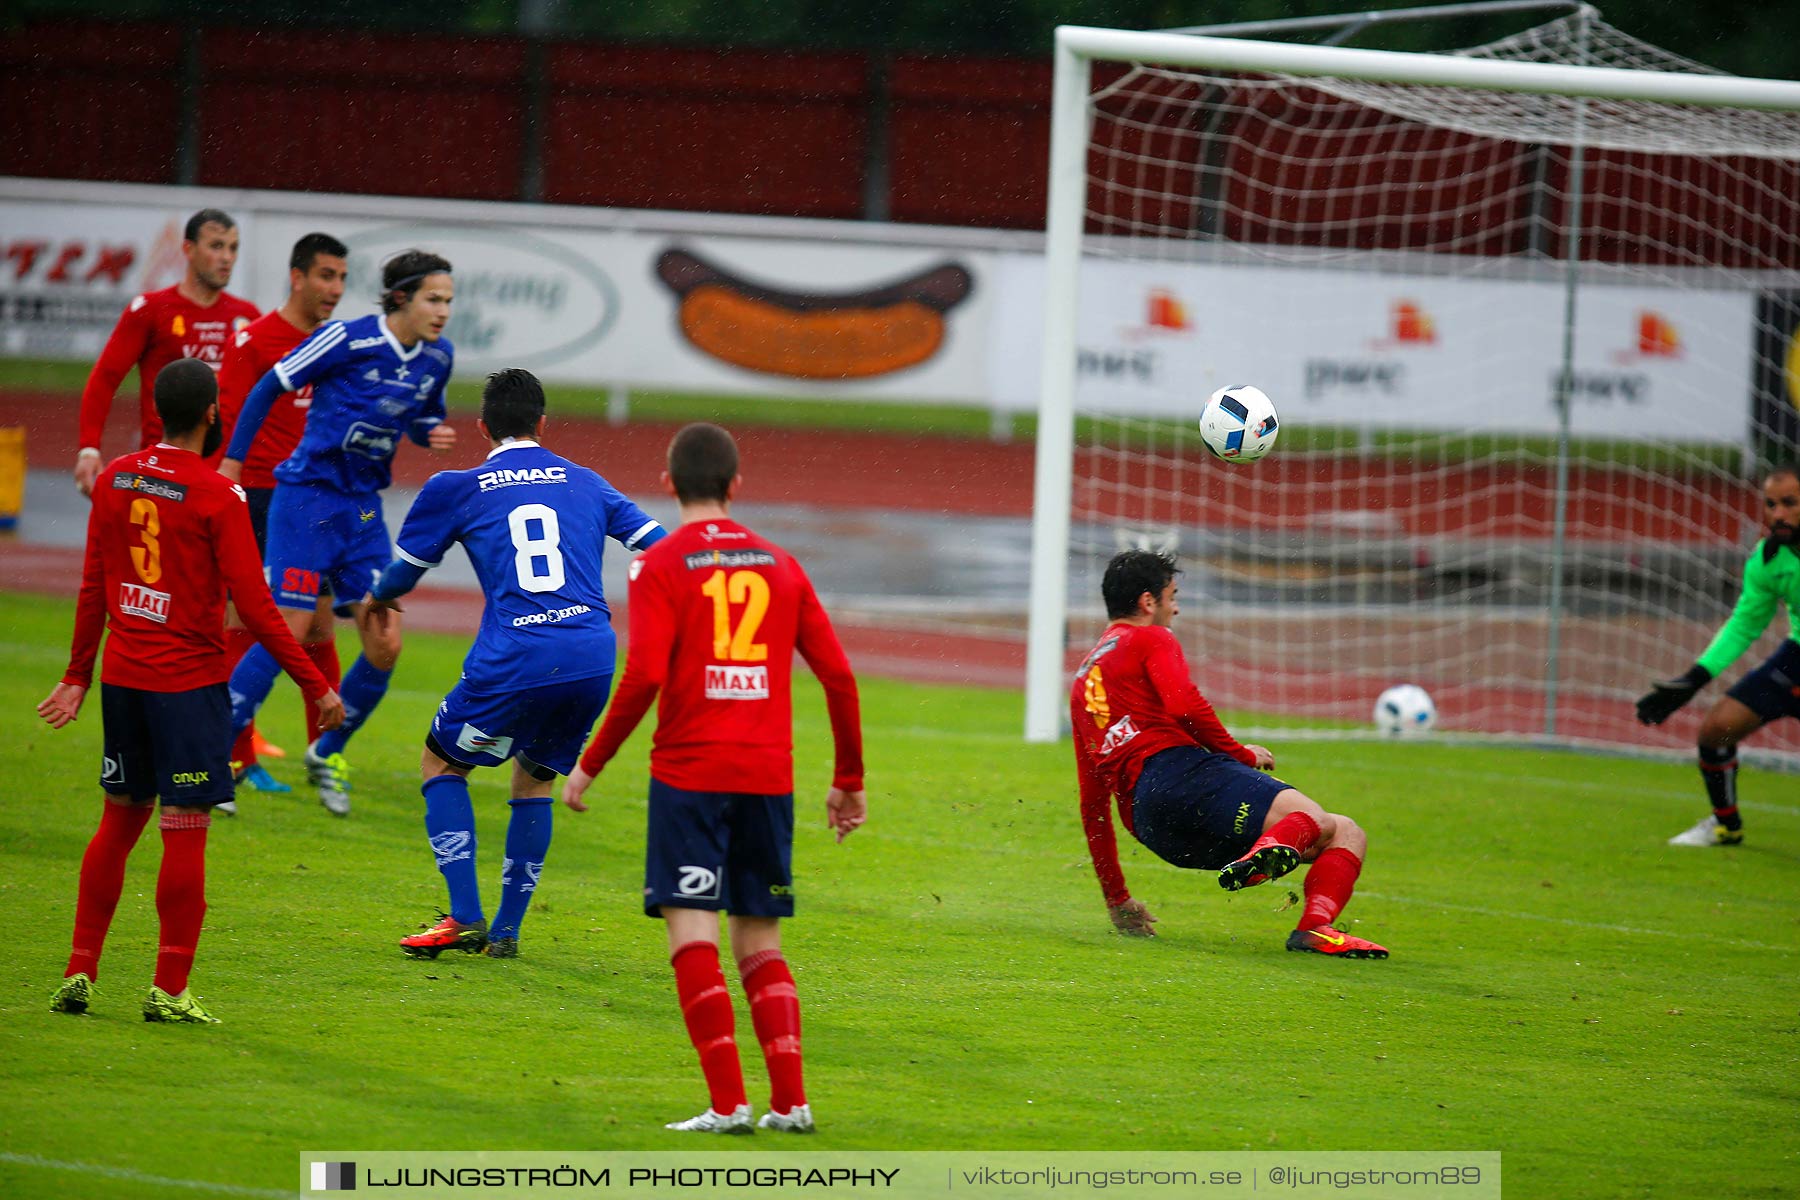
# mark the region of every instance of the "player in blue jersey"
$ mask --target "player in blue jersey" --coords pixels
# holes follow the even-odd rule
[[[664,528],[599,475],[541,447],[546,399],[536,377],[514,368],[488,377],[479,428],[494,446],[481,467],[433,475],[406,515],[391,562],[366,598],[371,607],[393,606],[458,541],[468,553],[487,603],[457,686],[444,698],[427,736],[421,764],[426,826],[436,860],[449,888],[450,911],[434,926],[399,943],[413,957],[434,958],[446,948],[515,958],[520,926],[543,866],[552,831],[552,781],[570,772],[610,692],[617,648],[600,574],[605,540],[610,536],[629,550],[644,550],[665,537]],[[485,920],[475,868],[476,839],[467,779],[473,767],[501,765],[513,759],[511,813],[501,877],[502,899],[491,929]]]
[[[339,685],[347,709],[343,726],[322,735],[306,752],[308,774],[326,808],[338,816],[350,811],[348,769],[341,750],[383,697],[402,646],[397,612],[360,601],[392,556],[380,495],[391,481],[391,462],[402,435],[440,454],[453,448],[456,432],[445,423],[444,390],[453,366],[453,346],[442,336],[454,295],[450,262],[434,253],[407,249],[383,265],[382,314],[324,324],[265,373],[245,400],[220,470],[235,481],[256,435],[277,396],[311,385],[314,391],[303,435],[294,453],[274,470],[276,486],[269,510],[265,565],[272,593],[297,635],[304,630],[324,588],[337,598],[338,615],[355,617],[363,652]],[[256,649],[244,655],[231,676],[234,734],[248,726],[279,673],[271,655]]]

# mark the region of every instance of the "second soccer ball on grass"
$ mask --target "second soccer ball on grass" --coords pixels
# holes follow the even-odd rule
[[[1213,393],[1202,410],[1199,425],[1203,441],[1214,456],[1234,464],[1251,463],[1263,457],[1274,447],[1278,430],[1278,422],[1274,406],[1265,393],[1251,385],[1231,385]]]
[[[1397,737],[1423,736],[1435,727],[1437,715],[1433,700],[1423,688],[1412,684],[1400,684],[1386,689],[1377,699],[1373,716],[1377,729],[1387,735]]]

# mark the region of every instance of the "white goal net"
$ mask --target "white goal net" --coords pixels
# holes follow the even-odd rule
[[[1800,297],[1800,84],[1733,78],[1631,38],[1586,12],[1456,55],[1416,55],[1100,30],[1059,30],[1026,735],[1056,737],[1064,720],[1068,667],[1104,626],[1098,580],[1108,558],[1130,544],[1175,548],[1183,565],[1180,634],[1203,692],[1224,709],[1367,726],[1375,696],[1394,682],[1424,685],[1448,730],[1646,748],[1688,746],[1708,700],[1786,635],[1785,614],[1719,685],[1658,731],[1636,725],[1631,704],[1651,680],[1685,670],[1728,613],[1759,524],[1760,471],[1794,455]],[[1252,466],[1208,458],[1194,420],[1212,390],[1253,383],[1273,397],[1283,424],[1275,452]],[[1800,733],[1779,727],[1757,739],[1763,749],[1800,751]]]

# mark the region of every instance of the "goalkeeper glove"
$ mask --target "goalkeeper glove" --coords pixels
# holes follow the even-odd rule
[[[1691,700],[1695,694],[1713,678],[1712,673],[1703,666],[1696,664],[1678,678],[1653,683],[1652,690],[1636,702],[1637,720],[1646,725],[1659,725]]]

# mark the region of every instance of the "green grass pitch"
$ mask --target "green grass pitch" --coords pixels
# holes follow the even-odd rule
[[[1112,935],[1080,838],[1068,746],[1022,746],[1013,695],[863,681],[872,819],[841,847],[823,829],[830,737],[817,687],[798,686],[799,904],[786,941],[804,1002],[809,1090],[822,1128],[809,1149],[1501,1150],[1508,1197],[1791,1196],[1800,1177],[1800,902],[1800,809],[1792,777],[1745,772],[1748,844],[1733,851],[1675,850],[1662,842],[1699,815],[1691,767],[1509,750],[1363,743],[1273,745],[1284,778],[1368,828],[1373,847],[1348,926],[1393,948],[1388,962],[1345,962],[1283,952],[1290,880],[1232,896],[1129,845],[1124,860],[1134,890],[1162,920],[1154,942]],[[384,708],[353,744],[355,815],[334,821],[306,794],[244,797],[240,819],[215,823],[209,846],[209,913],[193,986],[225,1024],[211,1028],[146,1026],[136,1011],[154,964],[154,827],[134,858],[90,1017],[53,1016],[45,1005],[67,954],[79,859],[97,818],[98,703],[58,734],[30,712],[63,669],[72,608],[62,601],[1,594],[0,889],[11,945],[0,991],[0,1196],[194,1196],[151,1177],[262,1189],[290,1189],[301,1149],[693,1149],[660,1124],[698,1112],[705,1094],[676,1009],[661,927],[638,914],[647,737],[638,736],[598,787],[596,812],[558,811],[556,840],[515,961],[404,959],[394,945],[444,899],[423,835],[416,765],[421,735],[465,648],[452,638],[412,636]],[[484,885],[495,903],[505,785],[490,771],[475,786]],[[298,700],[284,682],[265,710],[268,734],[298,752]],[[759,1056],[739,1011],[753,1098],[763,1099]],[[749,1153],[796,1145],[765,1136],[740,1144]]]

